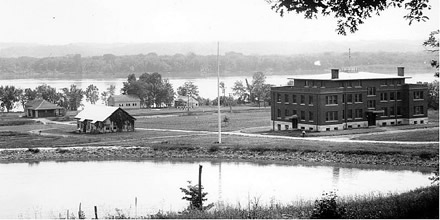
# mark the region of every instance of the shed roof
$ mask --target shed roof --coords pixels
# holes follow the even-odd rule
[[[388,74],[384,74],[365,72],[348,73],[346,72],[339,72],[339,77],[336,79],[332,79],[330,73],[321,74],[313,75],[302,75],[288,78],[288,79],[292,79],[315,80],[329,80],[333,81],[346,80],[355,80],[376,79],[401,79],[410,78],[412,77],[401,76]]]
[[[115,102],[134,102],[132,101],[138,102],[140,101],[139,97],[131,95],[113,95],[108,98],[113,98]]]
[[[37,110],[41,110],[58,109],[63,109],[63,108],[47,101],[43,99],[35,99],[37,100],[32,100],[26,103],[25,106],[28,109]]]
[[[89,106],[75,116],[75,118],[80,120],[81,121],[88,120],[95,121],[104,121],[119,109],[124,112],[135,120],[136,119],[122,109],[118,107],[104,106]]]
[[[180,101],[187,102],[188,100],[188,96],[178,96],[176,99],[176,101]],[[196,99],[191,96],[189,98],[190,103],[191,102],[198,102]]]

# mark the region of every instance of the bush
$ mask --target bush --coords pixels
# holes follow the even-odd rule
[[[318,200],[315,201],[315,205],[312,213],[311,218],[320,219],[322,218],[327,219],[343,218],[345,216],[346,210],[344,206],[338,205],[337,200],[336,202],[337,196],[335,192],[331,192],[329,193],[324,193],[322,199]]]
[[[35,154],[40,152],[40,149],[36,148],[28,148],[28,150],[27,151]]]

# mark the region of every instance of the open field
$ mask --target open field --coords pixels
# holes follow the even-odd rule
[[[0,148],[39,148],[84,147],[99,148],[105,146],[136,147],[143,148],[141,157],[132,152],[112,151],[102,154],[97,150],[93,150],[95,156],[71,154],[72,159],[116,159],[120,157],[136,159],[162,157],[173,157],[180,158],[189,157],[258,160],[330,163],[379,164],[397,166],[438,167],[438,143],[399,144],[362,142],[353,143],[347,142],[314,141],[298,138],[294,139],[278,138],[273,135],[292,136],[299,136],[299,131],[275,132],[270,130],[270,108],[238,107],[233,109],[233,113],[227,112],[222,113],[222,117],[227,116],[230,120],[228,124],[222,123],[222,131],[237,133],[223,134],[222,144],[217,144],[217,114],[213,113],[215,109],[206,108],[201,111],[195,111],[185,112],[174,109],[148,110],[143,109],[130,112],[137,117],[135,132],[129,132],[98,134],[81,134],[75,133],[76,125],[74,121],[58,120],[57,124],[50,123],[44,124],[39,122],[29,123],[29,119],[19,118],[15,116],[7,117],[0,117],[0,121],[5,125],[0,127]],[[308,137],[326,137],[362,140],[432,141],[438,141],[438,111],[430,112],[430,125],[420,125],[380,127],[369,129],[356,129],[340,131],[340,136],[333,132],[324,132],[308,133]],[[57,159],[57,154],[40,155],[30,154],[22,159],[28,160],[37,159]],[[20,160],[20,157],[5,156],[0,159]],[[255,136],[238,136],[243,132],[252,132]],[[22,125],[16,125],[19,120],[27,121]],[[386,132],[398,132],[391,135]],[[270,134],[270,137],[263,134]]]

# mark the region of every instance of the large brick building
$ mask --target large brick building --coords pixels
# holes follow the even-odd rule
[[[357,72],[353,73],[341,72],[337,69],[332,69],[330,74],[304,76],[293,78],[295,84],[291,86],[271,87],[271,121],[274,130],[283,130],[300,129],[312,131],[325,131],[377,126],[408,124],[422,124],[427,123],[427,98],[428,92],[426,84],[405,84],[405,77],[403,67],[399,67],[396,75]]]

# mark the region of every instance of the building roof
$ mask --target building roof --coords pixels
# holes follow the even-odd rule
[[[25,108],[35,110],[41,110],[58,109],[63,109],[63,108],[47,101],[43,99],[38,99],[30,101],[25,104]]]
[[[82,111],[78,113],[75,117],[75,118],[81,120],[79,121],[90,120],[93,122],[100,121],[104,121],[119,109],[120,109],[128,115],[134,119],[136,119],[122,109],[118,107],[104,106],[88,106]]]
[[[180,101],[187,102],[188,100],[188,96],[178,96],[176,99],[176,101]],[[196,99],[190,96],[189,99],[190,102],[198,102]]]
[[[113,95],[108,98],[113,98],[115,102],[139,102],[140,100],[137,96],[129,95]]]
[[[412,77],[394,75],[388,74],[384,74],[365,72],[348,73],[346,72],[339,72],[339,76],[336,80],[331,78],[331,73],[312,75],[302,75],[289,78],[287,79],[291,79],[314,80],[329,80],[333,81],[346,80],[356,80],[377,79],[401,79],[410,78]]]

